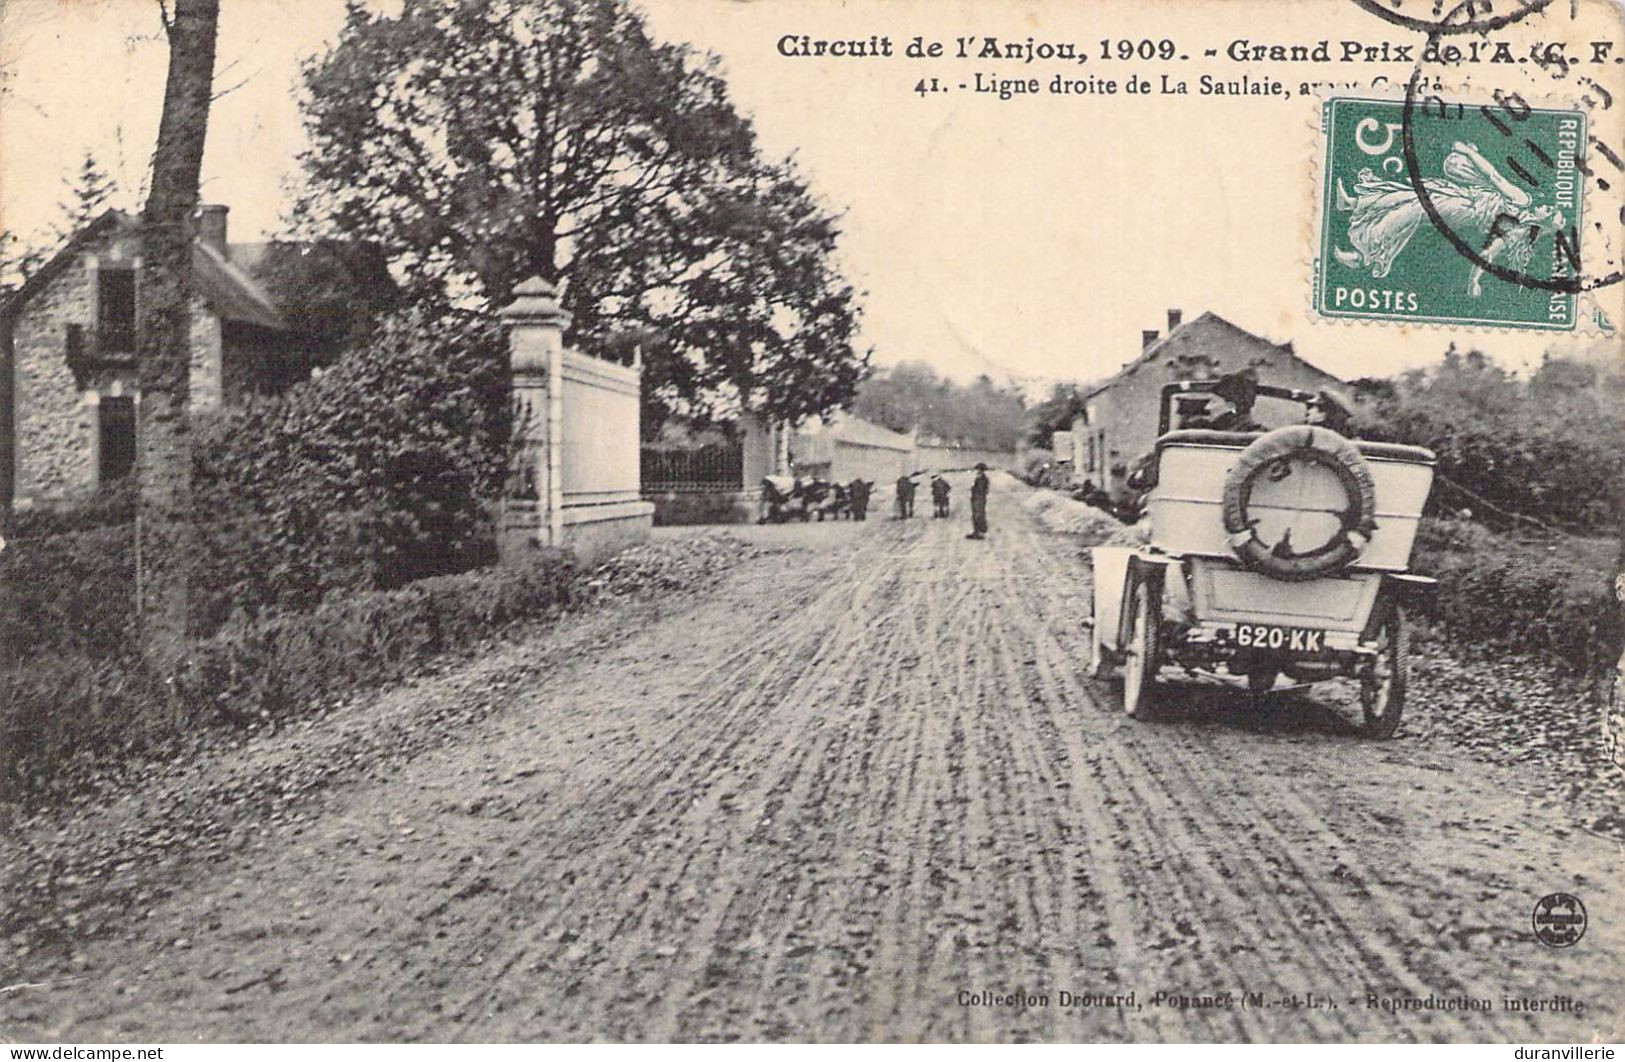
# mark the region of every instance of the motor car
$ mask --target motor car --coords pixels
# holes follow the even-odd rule
[[[1328,395],[1258,384],[1255,395],[1302,406],[1305,421],[1269,430],[1225,430],[1171,424],[1179,396],[1225,390],[1217,379],[1170,383],[1163,388],[1155,453],[1140,471],[1148,544],[1094,548],[1090,674],[1100,679],[1121,668],[1123,709],[1131,718],[1144,716],[1154,707],[1153,687],[1166,669],[1247,686],[1259,705],[1274,692],[1340,677],[1358,681],[1364,734],[1391,738],[1401,721],[1410,674],[1406,607],[1435,582],[1408,569],[1417,529],[1432,486],[1435,455],[1422,447],[1354,439],[1318,419]]]

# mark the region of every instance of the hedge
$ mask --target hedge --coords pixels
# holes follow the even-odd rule
[[[235,618],[312,607],[329,595],[401,587],[419,579],[477,569],[495,560],[494,500],[500,495],[512,432],[505,348],[498,324],[485,316],[414,306],[384,319],[327,371],[279,396],[197,418],[194,489],[199,540],[193,614],[196,633],[206,635]]]
[[[133,648],[135,567],[134,562],[134,524],[129,522],[97,526],[89,523],[55,534],[36,534],[32,521],[7,540],[7,547],[0,555],[0,578],[4,591],[0,608],[0,663],[37,654],[81,654],[96,658],[116,657]]]
[[[750,523],[755,517],[755,507],[737,494],[720,492],[691,494],[673,493],[645,497],[656,505],[653,517],[654,526],[682,526]]]
[[[1446,629],[1477,645],[1533,654],[1588,678],[1600,677],[1617,663],[1625,630],[1613,592],[1615,543],[1563,537],[1524,540],[1497,533],[1464,519],[1423,520],[1412,569],[1439,579],[1437,590],[1419,609]]]
[[[400,589],[336,596],[309,611],[239,619],[195,646],[189,667],[174,684],[159,680],[131,653],[110,657],[68,652],[36,655],[0,668],[0,793],[34,789],[69,758],[150,752],[209,722],[239,723],[297,715],[351,690],[381,685],[408,676],[438,654],[464,650],[518,622],[551,616],[586,596],[585,580],[568,553],[541,549],[524,565],[430,578]]]

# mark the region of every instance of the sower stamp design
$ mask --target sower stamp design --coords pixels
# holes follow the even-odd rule
[[[1569,332],[1576,325],[1586,124],[1584,112],[1530,108],[1514,98],[1483,106],[1445,102],[1434,97],[1409,109],[1401,101],[1339,98],[1327,101],[1323,115],[1325,165],[1315,283],[1315,308],[1325,317],[1448,323]]]

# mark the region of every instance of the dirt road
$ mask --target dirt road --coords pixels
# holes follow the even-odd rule
[[[247,822],[225,851],[120,872],[163,876],[168,894],[117,919],[71,961],[23,958],[7,977],[38,986],[0,995],[0,1037],[21,1040],[543,1039],[1619,1039],[1624,975],[1619,851],[1569,825],[1561,811],[1517,796],[1510,774],[1428,739],[1372,743],[1350,736],[1326,707],[1304,702],[1261,727],[1223,690],[1170,690],[1158,722],[1125,720],[1113,685],[1080,678],[1088,574],[1076,540],[1039,531],[1007,485],[994,495],[992,540],[965,541],[963,518],[764,530],[799,544],[795,551],[746,563],[717,589],[661,611],[593,617],[386,697],[376,712],[484,688],[501,703],[455,739],[387,767],[363,766],[296,803],[299,813]],[[1579,945],[1559,951],[1536,943],[1529,923],[1536,898],[1561,889],[1584,899],[1591,923]],[[87,814],[90,825],[161,814],[151,799],[123,798]],[[271,760],[309,753],[284,736],[230,755]],[[1509,995],[1563,1010],[1508,1011]]]

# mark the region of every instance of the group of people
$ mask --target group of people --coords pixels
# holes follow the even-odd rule
[[[1176,399],[1177,426],[1182,429],[1201,429],[1237,432],[1259,432],[1267,429],[1253,416],[1258,394],[1258,384],[1250,374],[1237,372],[1222,376],[1211,389],[1211,397],[1202,394],[1180,395]],[[1327,391],[1323,390],[1308,403],[1305,422],[1315,425],[1322,425],[1346,435],[1352,430],[1353,414],[1338,398]],[[1214,397],[1229,406],[1215,413],[1210,408]]]
[[[874,482],[858,478],[844,484],[794,476],[769,475],[762,479],[762,509],[758,523],[781,523],[789,519],[809,520],[815,516],[820,521],[848,516],[855,521],[866,521]],[[968,539],[983,539],[987,534],[988,465],[978,462],[970,493],[973,530]],[[899,477],[895,489],[896,518],[905,519],[914,516],[914,498],[918,486],[915,479],[924,473],[916,472]],[[934,518],[950,517],[952,486],[942,474],[934,474],[930,482]]]
[[[820,521],[850,516],[854,520],[865,520],[874,483],[860,478],[845,484],[798,476],[769,475],[762,479],[762,508],[758,523],[781,523],[791,519],[808,520],[815,516]]]
[[[975,465],[976,473],[970,493],[973,531],[965,537],[972,539],[984,539],[987,534],[987,502],[990,484],[987,464],[979,462]],[[914,498],[918,485],[914,478],[922,473],[915,472],[898,477],[895,487],[896,519],[906,519],[914,516]],[[929,484],[933,503],[933,518],[948,518],[951,514],[951,499],[952,485],[939,473],[932,476]]]

